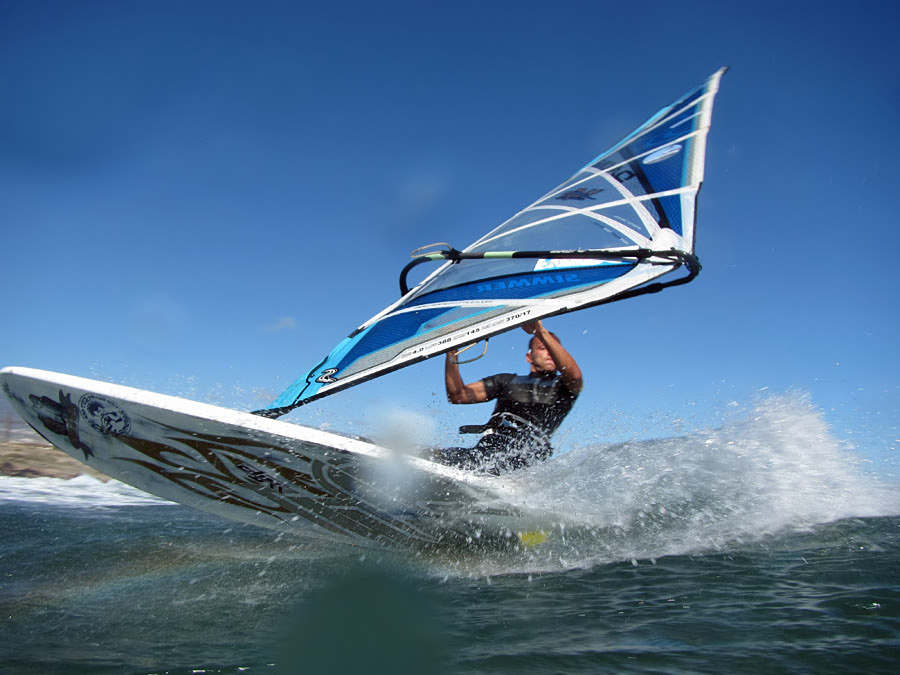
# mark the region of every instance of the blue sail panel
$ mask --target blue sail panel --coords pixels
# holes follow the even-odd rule
[[[526,274],[508,274],[481,278],[476,281],[429,293],[416,297],[404,306],[410,307],[441,302],[456,302],[468,300],[511,300],[533,298],[539,298],[545,295],[593,284],[603,283],[623,274],[633,267],[635,263],[618,262],[611,264],[606,264],[580,268],[532,271]]]
[[[478,320],[480,316],[491,311],[505,311],[509,301],[559,296],[599,285],[621,276],[634,268],[635,263],[615,262],[582,267],[534,271],[530,274],[504,275],[460,285],[421,296],[347,338],[307,375],[294,382],[270,407],[275,408],[285,407],[297,401],[316,396],[322,388],[365,369],[373,359],[394,357],[419,337],[432,338],[466,323]]]

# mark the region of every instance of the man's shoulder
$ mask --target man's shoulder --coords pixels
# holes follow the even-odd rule
[[[484,386],[486,395],[488,400],[494,399],[501,395],[501,393],[507,389],[511,381],[515,378],[515,374],[511,373],[500,373],[486,377],[481,380]]]
[[[494,383],[501,384],[505,384],[511,381],[516,377],[516,373],[500,373],[492,375],[483,378],[484,382],[490,381]]]
[[[573,402],[579,395],[583,388],[583,384],[581,380],[579,380],[575,383],[570,383],[565,380],[562,374],[560,374],[554,379],[558,387],[567,392]]]

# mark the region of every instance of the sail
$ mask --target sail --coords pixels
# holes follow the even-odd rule
[[[724,68],[712,75],[703,85],[658,112],[628,136],[525,209],[461,251],[448,246],[418,255],[401,273],[402,298],[357,328],[312,370],[289,386],[261,415],[278,416],[302,404],[416,362],[489,337],[531,321],[684,283],[695,276],[700,268],[694,253],[696,202],[704,171],[705,149],[713,102]],[[410,291],[405,279],[411,268],[433,260],[443,263]],[[679,269],[684,273],[669,281],[655,281]]]

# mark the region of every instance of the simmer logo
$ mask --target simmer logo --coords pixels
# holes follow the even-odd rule
[[[579,280],[579,275],[575,272],[567,272],[569,273],[548,274],[497,280],[476,285],[475,291],[480,293],[525,287],[541,286],[550,285],[571,283]]]

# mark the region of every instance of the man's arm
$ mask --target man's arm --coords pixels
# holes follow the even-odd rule
[[[543,342],[560,372],[562,381],[573,394],[579,394],[583,387],[583,376],[579,366],[572,356],[550,332],[543,325],[539,319],[538,321],[523,324],[522,328],[526,332],[535,336]]]
[[[488,400],[483,381],[479,381],[469,384],[464,384],[460,374],[458,364],[456,360],[457,350],[453,349],[446,353],[445,368],[445,383],[448,400],[454,404],[464,404],[484,402]]]

